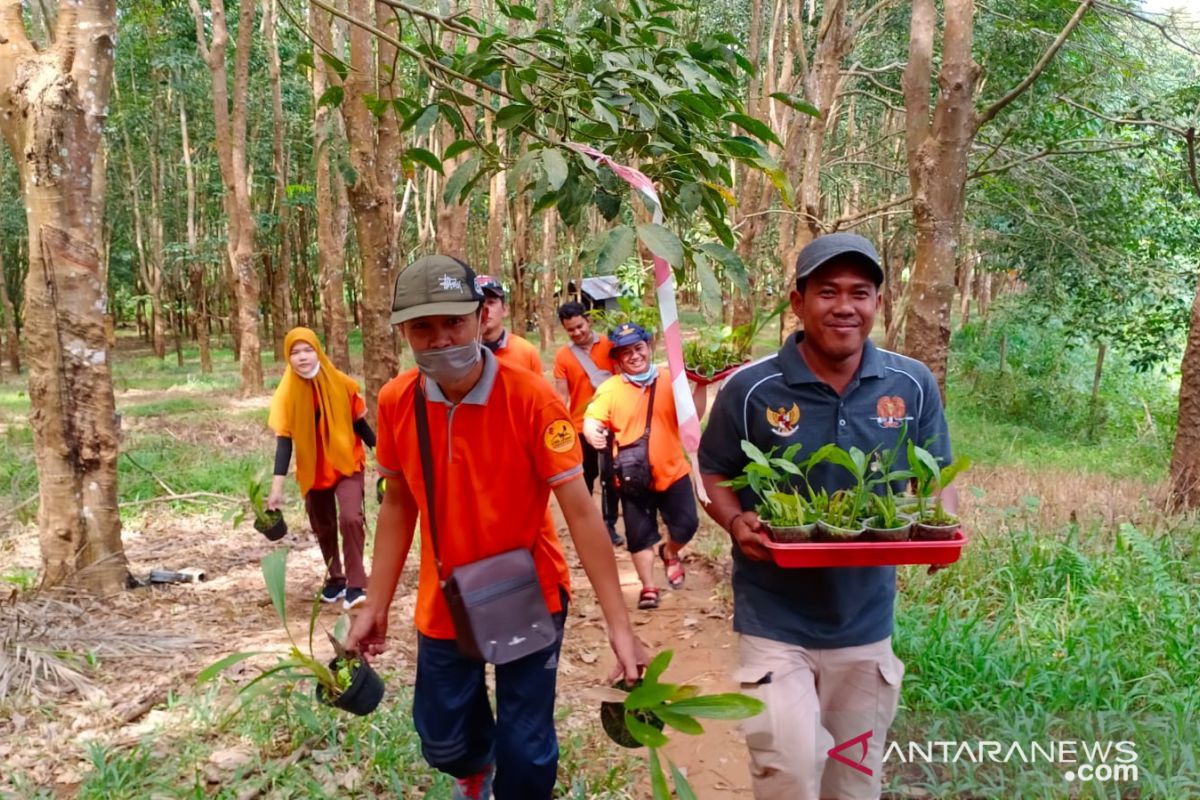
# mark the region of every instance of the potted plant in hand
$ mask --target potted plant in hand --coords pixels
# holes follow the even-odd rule
[[[281,510],[276,509],[272,510],[265,507],[265,492],[262,479],[251,477],[247,479],[247,494],[250,506],[254,519],[253,524],[255,529],[261,533],[270,541],[277,541],[287,534],[288,527]]]
[[[828,541],[839,542],[854,540],[861,536],[865,529],[861,519],[869,513],[867,481],[870,456],[855,446],[845,450],[835,445],[828,445],[817,451],[823,458],[846,469],[855,478],[852,487],[836,491],[829,499],[828,507],[822,516],[818,527],[821,537]]]
[[[381,678],[363,658],[346,653],[341,646],[347,623],[345,617],[339,619],[332,635],[326,632],[335,652],[335,657],[327,662],[313,654],[317,619],[320,613],[320,595],[314,597],[309,621],[307,651],[301,650],[288,627],[286,611],[286,562],[289,551],[281,547],[261,559],[263,577],[276,612],[291,646],[289,654],[248,683],[241,691],[242,703],[276,683],[316,680],[316,698],[321,702],[360,715],[369,714],[377,707],[384,694],[384,685]],[[258,651],[242,651],[224,657],[199,673],[197,683],[209,681],[231,666],[263,653]]]
[[[962,456],[943,468],[939,463],[938,459],[927,450],[916,445],[910,441],[908,445],[908,460],[915,479],[918,506],[914,530],[914,539],[937,541],[953,539],[960,526],[957,516],[947,513],[942,504],[942,493],[956,477],[970,466],[970,460]]]
[[[803,445],[795,443],[776,456],[777,447],[765,452],[745,439],[741,444],[742,450],[750,459],[742,475],[721,484],[736,491],[750,487],[761,501],[756,510],[773,540],[783,543],[807,542],[811,539],[817,518],[812,506],[794,485],[795,478],[804,478],[804,469],[793,460]]]
[[[665,726],[690,735],[702,734],[704,730],[697,718],[732,720],[746,719],[762,712],[766,706],[759,700],[741,693],[701,695],[697,686],[666,683],[658,680],[672,659],[673,651],[667,650],[655,656],[635,686],[627,687],[622,683],[616,687],[628,693],[621,702],[607,701],[601,703],[601,719],[604,730],[615,743],[628,748],[647,746],[649,753],[650,776],[653,800],[668,800],[672,795],[660,760],[659,749],[668,743]],[[671,774],[675,795],[681,799],[697,797],[683,773],[667,758],[667,765]]]
[[[882,450],[872,467],[875,477],[868,479],[868,511],[871,515],[863,521],[866,528],[864,538],[874,541],[894,542],[908,540],[913,524],[912,516],[902,508],[903,498],[894,492],[894,484],[898,481],[911,479],[915,474],[910,470],[899,470],[893,469],[900,449],[896,448]],[[904,442],[906,434],[906,428],[902,428],[897,441]],[[882,495],[874,490],[880,487],[884,490]]]

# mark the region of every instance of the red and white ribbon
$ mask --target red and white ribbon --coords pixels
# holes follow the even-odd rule
[[[696,454],[700,440],[700,423],[684,368],[681,333],[676,302],[674,274],[670,266],[661,256],[652,254],[657,302],[662,325],[669,372],[682,442],[693,465],[698,465]],[[571,148],[607,166],[634,190],[642,194],[652,206],[652,222],[661,225],[663,218],[661,203],[651,180],[638,170],[615,162],[612,158],[589,146],[570,143]],[[701,501],[707,504],[708,498],[697,475],[693,482]]]

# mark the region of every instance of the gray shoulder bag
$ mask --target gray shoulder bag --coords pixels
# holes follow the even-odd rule
[[[440,583],[455,628],[458,651],[466,658],[495,664],[506,664],[546,648],[557,640],[557,631],[543,596],[534,560],[529,549],[519,548],[453,568],[447,578],[439,554],[435,504],[434,478],[425,395],[418,381],[415,400],[415,412],[429,518],[430,539]]]
[[[612,376],[612,372],[599,369],[590,356],[590,353],[572,342],[570,346],[570,350],[587,375],[593,389],[598,388],[600,384]]]

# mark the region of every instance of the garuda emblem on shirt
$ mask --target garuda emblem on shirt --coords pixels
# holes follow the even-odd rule
[[[797,404],[793,403],[789,410],[781,406],[777,410],[767,406],[766,413],[766,419],[771,428],[772,432],[781,437],[790,437],[796,432],[800,417],[800,411]]]

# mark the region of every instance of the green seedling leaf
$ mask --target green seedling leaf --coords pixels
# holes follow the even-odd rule
[[[674,692],[676,688],[675,684],[652,682],[647,681],[631,691],[624,701],[625,708],[631,710],[640,710],[652,708],[666,701]]]
[[[265,583],[280,620],[286,629],[287,625],[286,606],[286,565],[289,552],[288,548],[281,548],[273,551],[261,559],[261,568]]]
[[[704,730],[700,723],[690,716],[674,712],[668,707],[654,709],[653,714],[668,725],[685,734],[694,735],[702,734]]]
[[[262,653],[258,652],[238,652],[226,656],[210,665],[203,670],[196,676],[196,684],[202,684],[211,680],[225,670],[234,665]]]
[[[674,784],[676,794],[680,800],[697,800],[697,796],[684,775],[676,766],[675,764],[668,759],[668,763]]]
[[[698,697],[672,704],[670,708],[674,713],[712,719],[739,720],[754,716],[762,712],[765,707],[760,700],[737,693],[726,693]]]
[[[649,664],[646,669],[642,679],[644,686],[648,684],[656,684],[659,678],[665,670],[670,664],[673,658],[673,650],[668,649],[661,652],[654,657]]]
[[[661,731],[640,720],[630,712],[626,711],[624,716],[626,725],[634,738],[643,745],[652,748],[660,747],[666,744],[668,739]]]
[[[671,800],[670,791],[656,749],[652,746],[649,753],[650,773],[653,800]]]

